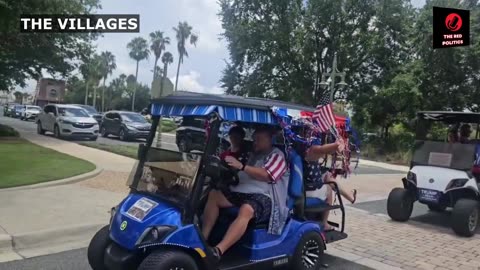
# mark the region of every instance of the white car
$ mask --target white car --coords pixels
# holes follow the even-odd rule
[[[387,213],[394,221],[407,221],[411,215],[414,203],[417,201],[428,206],[431,211],[442,212],[448,208],[452,208],[451,221],[451,226],[455,233],[462,236],[470,237],[475,234],[478,226],[480,210],[480,142],[478,138],[478,123],[480,123],[480,113],[454,112],[434,112],[419,112],[417,119],[417,130],[411,167],[407,177],[403,178],[403,188],[394,188],[389,195],[387,205]],[[476,139],[472,139],[471,125],[477,127]]]
[[[77,106],[60,104],[47,104],[37,118],[37,134],[45,134],[46,131],[51,132],[58,138],[71,138],[76,137],[83,138],[87,138],[91,140],[95,140],[98,138],[99,130],[99,123],[87,113],[84,109]]]
[[[40,113],[42,110],[39,106],[29,105],[25,105],[24,108],[21,113],[20,119],[23,120],[27,121],[31,119],[36,119],[36,118]]]

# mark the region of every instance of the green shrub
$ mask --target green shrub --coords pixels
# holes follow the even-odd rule
[[[0,124],[0,137],[19,137],[19,133],[14,129],[8,126]]]

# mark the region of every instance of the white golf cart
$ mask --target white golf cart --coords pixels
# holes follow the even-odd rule
[[[387,205],[387,213],[394,221],[407,221],[411,215],[415,201],[428,205],[431,211],[441,212],[450,207],[452,208],[451,227],[459,235],[469,237],[474,235],[478,225],[480,192],[479,194],[480,168],[478,163],[480,155],[480,142],[478,138],[480,118],[480,113],[423,111],[417,114],[417,130],[413,156],[407,177],[402,179],[404,188],[394,188],[389,195]],[[472,128],[476,129],[475,140],[470,136]],[[458,133],[456,133],[458,127],[461,127],[461,132],[464,136],[457,137]]]

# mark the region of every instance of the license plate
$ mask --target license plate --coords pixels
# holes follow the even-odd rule
[[[425,189],[419,189],[418,191],[419,201],[430,202],[438,202],[442,194],[441,192],[433,190]]]

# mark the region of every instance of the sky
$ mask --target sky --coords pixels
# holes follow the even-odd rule
[[[208,93],[223,93],[219,82],[228,57],[226,42],[221,39],[222,27],[218,16],[219,6],[216,0],[101,0],[102,9],[96,13],[103,14],[140,14],[140,33],[111,33],[105,34],[96,41],[97,51],[100,52],[108,50],[115,55],[117,68],[107,82],[121,74],[135,74],[136,62],[128,57],[127,43],[132,39],[139,36],[149,40],[149,33],[159,30],[171,39],[171,44],[165,49],[174,55],[174,63],[169,66],[168,75],[174,84],[178,58],[174,28],[181,21],[187,21],[193,28],[193,32],[199,36],[197,46],[187,46],[189,57],[184,59],[180,72],[178,89]],[[154,59],[152,54],[148,60],[140,62],[138,78],[139,82],[150,85],[152,80]],[[31,92],[35,88],[36,82],[31,80],[23,91]],[[413,5],[417,7],[423,6],[426,0],[412,0]],[[163,66],[160,60],[158,65]]]

